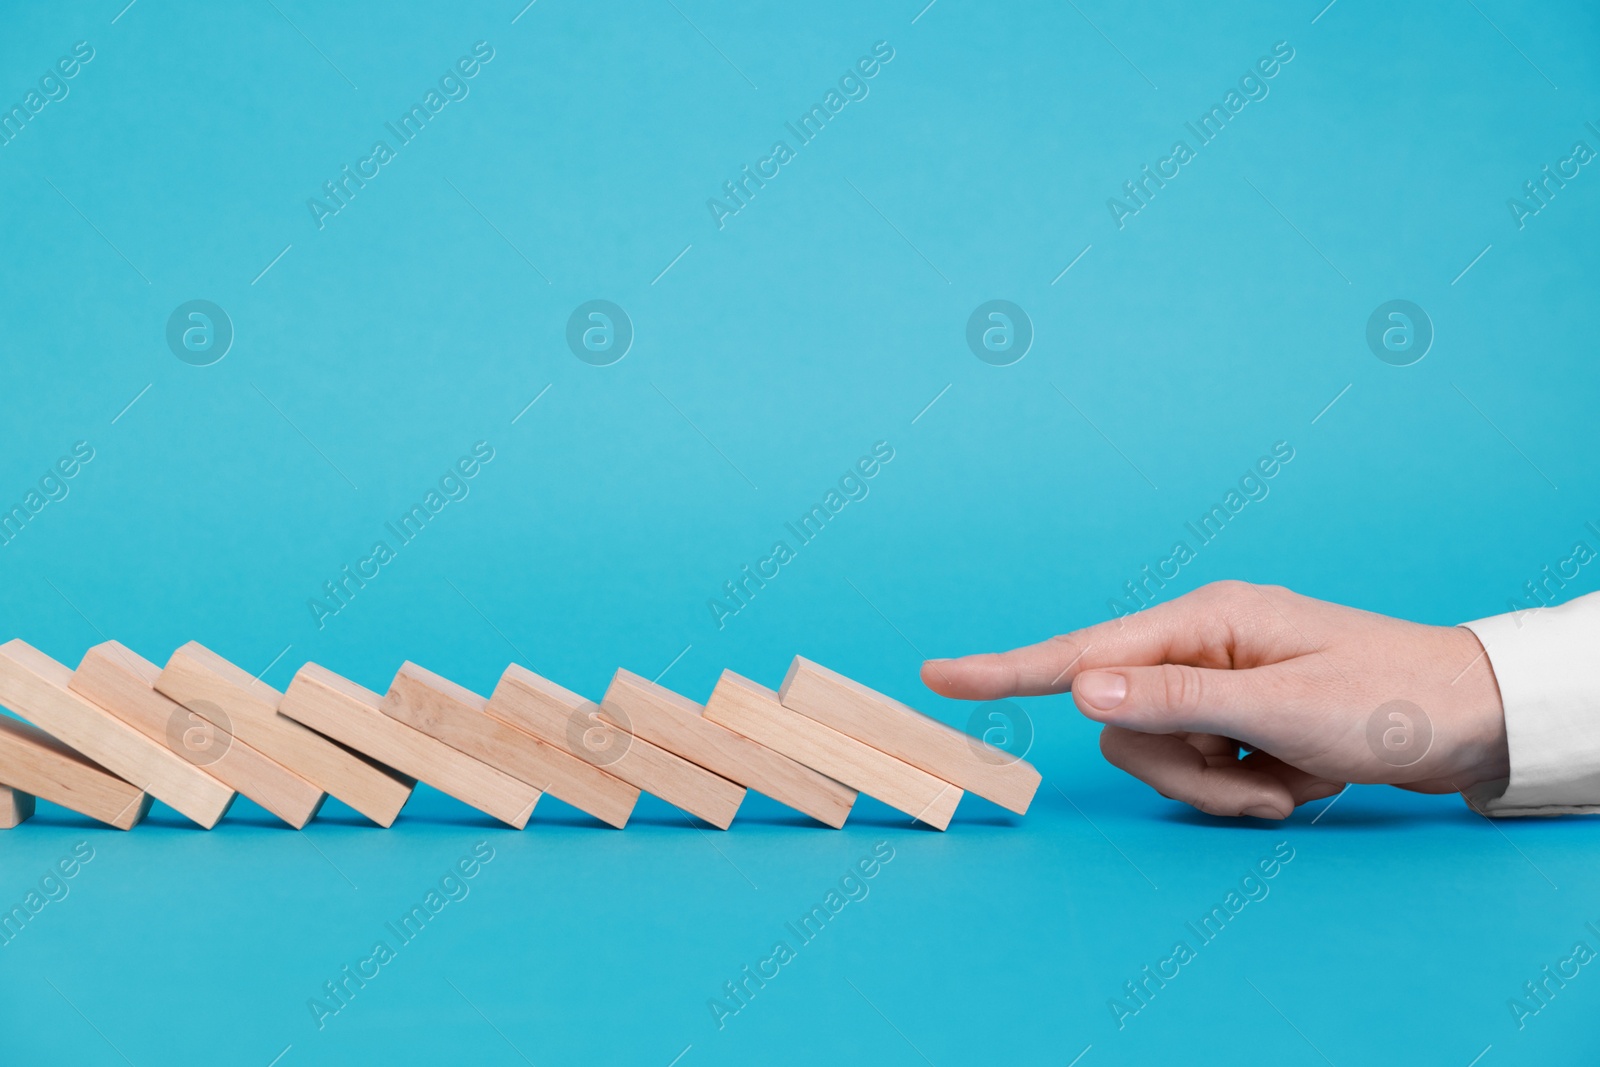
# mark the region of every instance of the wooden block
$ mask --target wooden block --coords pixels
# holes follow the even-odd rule
[[[154,688],[162,670],[117,641],[110,641],[89,649],[73,676],[69,687],[144,735],[256,803],[291,826],[299,830],[313,818],[327,797],[320,788],[270,759],[228,731],[168,698]]]
[[[1041,774],[1030,764],[961,731],[948,726],[863,685],[799,656],[795,658],[777,695],[784,706],[1014,812],[1025,813],[1041,781]]]
[[[892,806],[942,831],[946,828],[964,791],[896,758],[783,706],[774,692],[732,672],[724,671],[704,709],[706,718]]]
[[[0,786],[0,829],[14,828],[34,814],[35,808],[35,798],[30,794],[5,786]]]
[[[110,773],[33,726],[7,716],[0,716],[0,780],[11,784],[11,789],[20,790],[125,831],[140,821],[149,810],[151,796]],[[10,706],[14,700],[10,685],[0,681],[0,703]]]
[[[513,663],[503,675],[486,708],[489,714],[676,806],[721,829],[727,829],[744,798],[745,788],[603,720],[598,705]]]
[[[550,794],[617,828],[624,827],[638,799],[639,789],[578,758],[486,713],[487,699],[409,661],[402,666],[382,702],[383,713],[517,779]]]
[[[379,695],[314,663],[307,663],[296,675],[279,706],[280,713],[305,726],[384,762],[515,828],[523,828],[541,792],[382,713]]]
[[[381,826],[390,826],[410,795],[415,782],[277,713],[282,694],[194,641],[175,652],[155,683],[158,690],[291,770],[320,789],[336,797]]]
[[[10,708],[52,736],[121,778],[162,801],[207,830],[221,818],[231,804],[235,793],[222,783],[146,737],[70,687],[73,671],[17,638],[0,645],[0,675]]]
[[[857,791],[704,717],[701,705],[626,670],[617,671],[601,703],[600,715],[604,720],[738,784],[756,790],[834,828],[842,827],[854,802]]]

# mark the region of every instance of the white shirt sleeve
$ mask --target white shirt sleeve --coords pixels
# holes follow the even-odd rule
[[[1463,790],[1464,799],[1476,810],[1488,816],[1546,815],[1600,812],[1600,593],[1592,593],[1556,607],[1529,609],[1462,624],[1476,635],[1484,647],[1498,683],[1504,709],[1509,751],[1510,778]]]

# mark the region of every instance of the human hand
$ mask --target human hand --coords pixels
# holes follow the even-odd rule
[[[1105,725],[1100,746],[1107,760],[1167,795],[1211,814],[1284,819],[1296,805],[1332,795],[1349,783],[1387,783],[1418,792],[1449,793],[1510,774],[1502,700],[1492,669],[1477,637],[1466,628],[1423,625],[1312,599],[1280,588],[1225,580],[1133,614],[1016,650],[925,662],[921,678],[934,691],[957,699],[986,700],[1071,691],[1081,713]]]

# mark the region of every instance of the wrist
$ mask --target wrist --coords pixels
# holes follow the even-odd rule
[[[1461,770],[1452,784],[1455,789],[1464,790],[1484,782],[1507,779],[1510,772],[1509,748],[1503,703],[1498,682],[1486,650],[1475,634],[1464,627],[1449,627],[1451,655],[1445,663],[1464,664],[1452,668],[1451,676],[1445,679],[1444,708],[1449,713],[1457,754],[1450,762]]]

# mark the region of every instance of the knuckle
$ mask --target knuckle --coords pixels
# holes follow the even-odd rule
[[[1084,631],[1076,631],[1051,637],[1047,643],[1050,647],[1049,661],[1054,665],[1051,669],[1059,671],[1052,684],[1059,682],[1071,671],[1082,666],[1081,661],[1093,642],[1085,638]]]
[[[1047,642],[1055,652],[1070,659],[1080,655],[1086,643],[1083,639],[1081,630],[1051,637]]]
[[[1213,775],[1203,773],[1195,783],[1185,800],[1194,807],[1207,814],[1215,816],[1229,816],[1238,814],[1238,807],[1230,801],[1227,790],[1222,781]]]
[[[1299,596],[1285,586],[1277,584],[1255,586],[1256,591],[1273,603],[1280,604],[1293,599]]]
[[[1242,580],[1232,579],[1225,579],[1206,584],[1202,589],[1209,598],[1222,602],[1227,602],[1241,600],[1254,588],[1251,583]]]
[[[1235,814],[1230,805],[1224,803],[1214,784],[1203,780],[1201,784],[1197,789],[1194,798],[1189,802],[1199,810],[1207,814],[1215,816],[1225,816]]]
[[[1158,689],[1162,704],[1167,710],[1182,714],[1194,713],[1203,707],[1203,685],[1201,673],[1193,667],[1173,664],[1167,664],[1160,667]]]

